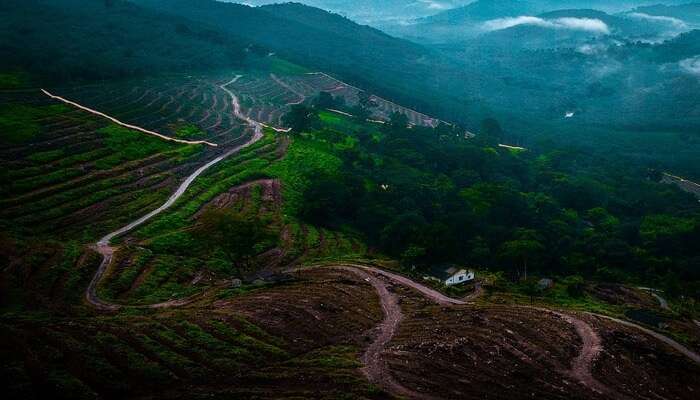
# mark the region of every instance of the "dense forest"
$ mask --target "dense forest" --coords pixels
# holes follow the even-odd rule
[[[613,156],[608,157],[574,148],[563,150],[551,149],[542,153],[498,147],[503,134],[497,121],[485,119],[480,137],[467,140],[453,127],[442,125],[434,130],[407,126],[406,120],[397,114],[390,123],[379,128],[360,124],[342,125],[343,129],[334,129],[315,117],[313,109],[293,114],[305,116],[306,124],[296,125],[304,132],[296,140],[328,142],[327,148],[343,160],[341,172],[315,178],[305,194],[301,214],[314,223],[337,227],[345,225],[364,232],[370,244],[402,260],[408,266],[425,267],[438,262],[451,262],[508,271],[513,277],[526,275],[526,268],[541,274],[578,275],[605,281],[663,282],[675,296],[682,293],[698,295],[700,253],[696,245],[700,239],[700,210],[695,197],[671,186],[658,183],[660,172],[629,164]]]
[[[27,1],[11,0],[0,3],[0,18],[4,21],[0,30],[0,58],[3,69],[29,71],[39,80],[56,83],[64,83],[72,81],[92,81],[100,79],[117,79],[159,73],[193,71],[235,67],[242,65],[245,55],[243,42],[230,35],[202,24],[195,24],[181,17],[173,17],[141,8],[129,2],[114,0],[68,1],[33,0]]]

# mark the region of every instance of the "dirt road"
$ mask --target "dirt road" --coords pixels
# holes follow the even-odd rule
[[[201,140],[197,141],[193,141],[174,138],[134,125],[122,122],[114,117],[79,104],[59,96],[54,95],[46,90],[44,89],[40,89],[44,94],[51,98],[93,114],[107,119],[116,124],[124,127],[130,129],[158,137],[164,140],[187,144],[202,144],[214,147],[218,146],[217,144]]]
[[[659,305],[662,309],[670,311],[670,308],[667,301],[664,298],[657,294],[659,292],[662,290],[645,287],[637,287],[637,289],[648,291],[659,303]]]
[[[574,327],[582,342],[582,346],[577,357],[573,360],[569,374],[585,386],[593,390],[603,394],[610,394],[615,392],[606,386],[593,377],[592,372],[592,368],[594,363],[603,349],[602,341],[599,335],[590,325],[583,321],[570,315],[550,310],[544,310],[560,317]],[[615,393],[615,397],[619,399],[619,394]]]
[[[587,313],[590,315],[600,318],[606,319],[641,331],[663,342],[672,348],[696,363],[700,364],[700,355],[687,348],[674,340],[666,336],[652,330],[628,321],[594,313]]]
[[[115,249],[109,245],[111,240],[132,230],[169,208],[183,195],[196,178],[214,165],[260,140],[263,136],[262,124],[244,115],[241,111],[238,97],[226,87],[241,78],[239,74],[230,81],[219,86],[223,90],[227,92],[231,98],[234,115],[248,124],[254,131],[253,136],[246,142],[229,150],[200,167],[186,179],[168,199],[163,205],[121,228],[104,236],[96,243],[95,248],[103,257],[101,264],[92,279],[86,291],[86,300],[98,310],[109,311],[115,311],[123,306],[101,300],[97,294],[97,287],[102,277],[111,263]],[[183,300],[173,300],[168,302],[153,304],[143,307],[156,308],[161,308],[183,304]]]
[[[403,317],[395,296],[389,293],[383,293],[387,287],[371,276],[378,275],[419,292],[428,299],[445,306],[456,306],[470,304],[464,300],[454,299],[403,276],[371,266],[352,263],[340,263],[328,267],[341,269],[366,276],[379,293],[386,319],[379,325],[380,333],[377,338],[368,348],[362,359],[365,372],[369,380],[393,394],[410,398],[426,398],[426,396],[417,394],[394,381],[386,365],[381,359],[381,354],[394,335]],[[549,309],[523,306],[556,315],[574,327],[582,342],[580,352],[572,362],[570,370],[562,371],[593,391],[616,398],[626,398],[596,379],[592,373],[593,365],[603,350],[602,340],[593,327],[584,321],[572,315]],[[633,323],[597,314],[589,314],[608,319],[637,329],[667,344],[677,351],[694,361],[700,363],[700,356],[669,338]]]
[[[416,282],[404,276],[374,267],[358,264],[341,264],[341,266],[346,266],[360,269],[384,276],[395,282],[415,290],[437,303],[443,305],[462,305],[469,304],[467,301],[451,298],[443,294],[438,291]]]
[[[361,359],[364,366],[362,370],[369,382],[395,395],[412,399],[426,399],[425,395],[419,394],[403,386],[394,380],[382,356],[384,350],[395,334],[403,317],[396,295],[391,293],[383,280],[359,268],[351,266],[338,266],[332,268],[348,271],[359,276],[372,285],[379,296],[384,316],[383,321],[375,328],[376,332],[372,342],[366,349]]]

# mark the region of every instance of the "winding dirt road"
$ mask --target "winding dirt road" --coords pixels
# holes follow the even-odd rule
[[[82,110],[107,119],[116,124],[124,127],[130,129],[158,137],[164,140],[187,144],[202,144],[217,148],[217,144],[202,140],[194,141],[179,139],[167,136],[154,131],[150,130],[134,125],[122,122],[116,118],[101,112],[82,105],[59,96],[56,96],[44,89],[40,89],[43,93],[49,97]]]
[[[230,81],[218,86],[230,95],[234,116],[244,121],[254,130],[253,136],[246,142],[227,151],[199,168],[184,181],[163,205],[123,227],[106,235],[98,241],[94,247],[103,257],[102,262],[87,288],[85,297],[88,302],[98,310],[109,311],[115,311],[125,306],[101,300],[97,294],[97,287],[102,277],[111,263],[115,250],[110,244],[111,240],[132,230],[169,208],[182,196],[197,177],[214,165],[260,140],[263,136],[263,124],[253,120],[242,113],[238,97],[227,88],[243,76],[237,75]],[[165,302],[142,306],[148,308],[162,308],[186,304],[188,300],[173,300]]]
[[[393,394],[404,397],[425,399],[430,397],[414,392],[395,381],[382,358],[382,354],[396,332],[403,316],[395,295],[389,292],[381,280],[376,279],[377,274],[418,292],[427,298],[443,306],[457,306],[469,304],[468,300],[454,299],[403,276],[371,266],[352,263],[342,263],[325,266],[331,268],[345,270],[359,275],[374,286],[380,298],[385,318],[378,327],[379,332],[362,357],[363,370],[369,381]],[[626,397],[600,382],[592,374],[593,365],[603,350],[602,340],[593,327],[586,322],[572,315],[549,309],[522,306],[558,316],[574,327],[582,342],[578,355],[572,362],[570,370],[561,372],[571,377],[590,389],[601,394],[622,399]],[[589,315],[614,321],[623,325],[635,328],[667,344],[696,363],[700,363],[700,356],[673,340],[663,335],[633,323],[589,312]],[[319,267],[319,265],[295,269],[296,270]]]
[[[374,384],[395,395],[407,398],[427,398],[426,396],[417,393],[403,386],[394,380],[382,357],[384,350],[395,334],[403,317],[397,297],[389,291],[384,281],[360,268],[353,266],[334,266],[331,268],[347,271],[357,275],[372,285],[378,294],[384,315],[383,321],[376,327],[372,343],[366,349],[361,358],[363,366],[362,371],[370,383]]]
[[[653,297],[659,302],[659,306],[663,309],[669,311],[671,310],[666,299],[662,297],[657,293],[662,291],[661,290],[647,287],[637,287],[637,290],[638,289],[649,292],[649,294]]]
[[[587,313],[590,315],[600,318],[606,319],[641,331],[663,342],[672,348],[696,363],[700,365],[700,355],[687,348],[674,340],[666,336],[654,331],[631,322],[604,315],[593,313]]]
[[[582,341],[582,346],[578,356],[573,360],[571,368],[568,374],[585,386],[601,394],[615,394],[615,398],[621,398],[619,394],[614,391],[594,378],[592,374],[592,368],[594,363],[603,349],[602,340],[596,331],[587,323],[570,315],[550,310],[544,310],[558,316],[573,326]]]

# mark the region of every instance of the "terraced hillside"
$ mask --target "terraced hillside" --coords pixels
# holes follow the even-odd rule
[[[282,126],[281,118],[292,105],[308,102],[322,91],[343,99],[346,105],[350,107],[359,105],[361,98],[371,114],[371,118],[378,121],[388,121],[393,113],[399,113],[405,115],[410,123],[418,126],[435,127],[442,121],[368,93],[360,89],[320,72],[309,73],[256,75],[245,76],[231,86],[240,96],[242,106],[250,117],[273,126]]]
[[[187,146],[170,143],[117,126],[83,111],[71,108],[48,99],[37,91],[19,94],[5,95],[3,110],[11,124],[21,124],[24,128],[22,136],[9,137],[0,150],[5,168],[2,173],[2,218],[35,234],[64,234],[71,236],[78,231],[88,236],[99,232],[98,223],[107,222],[101,229],[113,227],[166,198],[179,179],[190,171],[199,160],[211,157],[214,151],[203,146]]]
[[[67,99],[115,117],[123,122],[135,125],[173,137],[191,140],[206,140],[224,146],[244,142],[246,130],[246,123],[235,117],[229,95],[221,86],[230,81],[235,76],[229,73],[218,78],[207,76],[178,75],[160,78],[154,78],[62,88],[51,88],[52,92]]]
[[[6,398],[40,398],[48,394],[60,398],[114,398],[152,396],[163,398],[245,397],[267,397],[273,390],[277,398],[321,397],[330,399],[345,395],[354,398],[380,398],[379,393],[366,384],[357,367],[356,354],[362,347],[362,336],[380,317],[378,305],[369,287],[359,279],[322,271],[314,271],[297,275],[294,282],[274,287],[260,288],[237,296],[230,301],[224,292],[217,297],[206,298],[184,309],[153,314],[85,319],[40,319],[4,318],[0,323],[0,353],[3,357],[2,382]]]
[[[314,226],[299,213],[315,178],[340,175],[346,166],[339,152],[356,147],[360,130],[370,140],[384,136],[380,126],[333,111],[317,110],[322,129],[288,134],[279,126],[284,112],[326,90],[359,103],[360,91],[322,74],[275,75],[176,77],[65,88],[50,88],[51,92],[129,123],[176,138],[210,141],[218,146],[173,143],[56,101],[36,90],[4,91],[0,111],[0,127],[13,134],[3,136],[0,257],[8,265],[0,271],[0,356],[5,360],[0,376],[9,398],[205,398],[491,398],[594,399],[649,398],[690,399],[698,390],[699,369],[693,351],[684,352],[638,327],[583,313],[497,303],[477,292],[458,300],[388,270],[396,265],[368,249],[361,235],[342,225],[338,230]],[[375,119],[412,111],[370,97]],[[229,256],[231,238],[244,241],[246,233],[254,237],[245,253]],[[416,112],[409,117],[417,126],[435,123]],[[361,183],[379,192],[388,190],[369,180]]]
[[[38,90],[3,92],[3,122],[16,136],[7,136],[0,151],[4,161],[1,216],[7,235],[3,235],[4,249],[12,263],[4,272],[18,298],[31,291],[31,298],[51,306],[78,305],[80,296],[74,288],[85,283],[100,260],[88,247],[104,234],[125,226],[162,205],[191,174],[197,177],[165,214],[158,215],[125,239],[123,247],[108,266],[105,280],[98,281],[98,294],[111,301],[144,304],[184,298],[230,282],[230,275],[215,265],[208,265],[210,257],[185,250],[191,239],[188,235],[204,208],[232,208],[254,212],[260,220],[267,221],[278,239],[269,242],[257,256],[258,274],[268,274],[302,258],[361,253],[364,248],[359,241],[341,234],[303,224],[283,214],[280,206],[282,194],[280,182],[263,186],[275,200],[269,205],[262,204],[258,189],[245,191],[256,186],[249,181],[259,176],[269,182],[280,173],[274,170],[286,154],[290,141],[271,130],[250,147],[237,151],[237,146],[250,140],[255,130],[250,117],[237,115],[238,97],[230,88],[242,77],[230,74],[219,77],[175,77],[50,89],[63,99],[135,126],[174,138],[210,141],[218,146],[191,145],[168,142],[136,130],[117,125],[104,118],[47,96]],[[211,160],[223,155],[228,158],[203,171],[198,171]],[[226,192],[243,194],[223,203]]]

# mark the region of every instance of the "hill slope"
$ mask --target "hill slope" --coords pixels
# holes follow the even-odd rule
[[[4,69],[24,69],[53,81],[78,79],[85,80],[123,77],[154,72],[187,71],[228,67],[239,65],[244,58],[244,45],[232,35],[224,33],[182,17],[171,16],[142,8],[126,1],[78,0],[49,1],[45,0],[7,0],[0,5],[0,17],[3,21],[0,31],[0,66]]]

